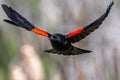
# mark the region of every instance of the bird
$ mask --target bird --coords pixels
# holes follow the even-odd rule
[[[52,34],[48,32],[38,28],[31,23],[25,18],[12,8],[11,7],[6,5],[7,4],[3,4],[1,5],[2,7],[9,19],[4,19],[2,20],[17,27],[23,28],[29,31],[31,31],[37,34],[48,38],[49,39],[52,46],[52,48],[44,51],[44,52],[56,54],[63,55],[77,55],[87,53],[89,53],[93,51],[83,49],[73,46],[73,44],[80,41],[87,36],[92,32],[99,28],[99,27],[106,18],[110,12],[112,5],[113,7],[114,1],[111,1],[107,7],[107,8],[104,14],[94,21],[88,25],[87,26],[81,27],[78,29],[73,31],[66,35],[60,33],[56,33]]]

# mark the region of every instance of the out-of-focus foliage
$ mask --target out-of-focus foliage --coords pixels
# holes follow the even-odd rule
[[[91,35],[75,45],[75,46],[84,48],[88,48],[93,51],[92,53],[88,54],[73,56],[66,56],[43,53],[45,49],[50,49],[51,47],[50,43],[48,39],[30,32],[23,29],[18,28],[4,22],[3,21],[4,18],[8,18],[0,6],[0,80],[120,80],[119,75],[120,77],[120,62],[119,64],[120,56],[120,20],[120,14],[119,16],[120,10],[120,0],[116,0],[114,5],[109,15],[105,21],[103,23],[100,28],[91,34]],[[110,0],[0,0],[0,3],[9,5],[38,27],[49,32],[54,33],[60,33],[67,34],[72,31],[81,27],[87,25],[98,18],[99,17],[104,13],[107,7],[107,6],[110,2]]]

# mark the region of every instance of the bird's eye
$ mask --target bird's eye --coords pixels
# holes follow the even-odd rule
[[[57,38],[57,36],[51,36],[51,39],[56,40]]]
[[[53,36],[54,39],[58,37],[54,36]]]

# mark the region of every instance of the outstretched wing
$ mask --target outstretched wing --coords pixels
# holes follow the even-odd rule
[[[77,42],[89,35],[89,34],[98,28],[102,23],[108,15],[112,6],[113,6],[114,2],[113,0],[108,7],[105,13],[95,21],[87,26],[84,27],[72,32],[71,33],[67,35],[68,39],[73,43]]]
[[[23,28],[29,31],[33,31],[33,32],[43,36],[49,37],[47,36],[51,35],[47,32],[40,29],[39,29],[32,24],[26,19],[17,12],[10,7],[6,6],[8,5],[3,4],[2,7],[5,12],[9,18],[11,20],[4,19],[4,21],[8,23],[16,26],[19,27]]]

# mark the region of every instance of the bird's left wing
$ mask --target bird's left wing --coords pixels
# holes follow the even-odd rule
[[[5,12],[10,19],[11,20],[4,19],[4,21],[8,23],[16,26],[19,27],[23,28],[29,31],[31,31],[40,35],[47,37],[49,37],[50,34],[47,32],[43,30],[39,29],[32,24],[26,19],[17,12],[10,7],[6,6],[8,5],[2,4],[2,7]]]
[[[114,2],[113,0],[108,7],[105,13],[95,21],[87,26],[81,28],[75,31],[74,31],[67,35],[68,38],[70,42],[74,43],[79,41],[84,38],[88,35],[99,27],[108,15],[112,6],[113,6]]]

